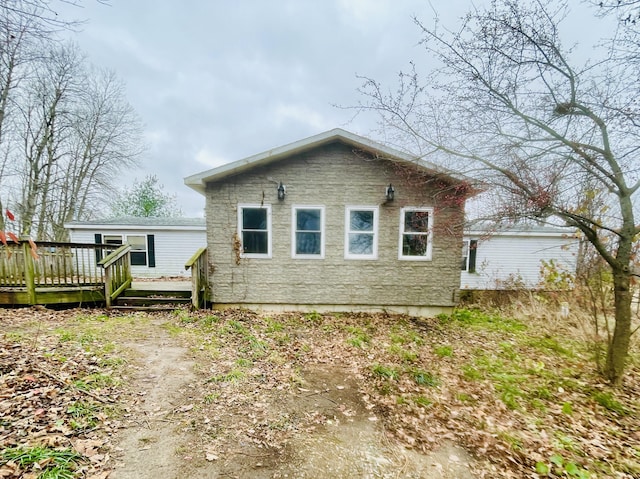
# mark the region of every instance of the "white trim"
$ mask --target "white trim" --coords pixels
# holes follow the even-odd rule
[[[345,259],[356,260],[374,260],[378,258],[379,213],[379,206],[345,206],[345,223],[344,246],[344,255]],[[357,254],[349,252],[349,238],[350,234],[372,234],[373,236],[372,254]],[[371,232],[367,231],[351,231],[350,226],[350,215],[352,211],[373,211],[373,229]]]
[[[297,259],[324,259],[325,255],[325,237],[326,233],[325,226],[325,206],[319,205],[293,205],[292,208],[291,249],[292,258]],[[321,242],[319,255],[313,254],[296,254],[296,247],[297,217],[297,211],[302,209],[320,210],[320,236]]]
[[[466,244],[467,248],[467,254],[465,260],[465,266],[463,269],[461,268],[462,273],[463,272],[468,272],[469,268],[469,262],[471,250],[471,244],[470,246],[471,239],[463,239],[463,243],[462,247],[463,249]],[[462,266],[462,264],[459,265]]]
[[[398,259],[406,261],[432,261],[432,248],[434,216],[432,207],[405,207],[400,209],[400,219],[398,253]],[[403,237],[405,233],[404,230],[404,221],[405,213],[410,211],[425,212],[429,214],[428,219],[427,244],[425,255],[421,256],[407,256],[403,255]]]
[[[131,253],[145,253],[145,263],[142,265],[136,265],[132,264],[131,266],[136,267],[149,267],[148,237],[148,234],[143,232],[143,233],[138,232],[136,233],[101,233],[101,239],[103,244],[107,244],[105,238],[107,236],[120,238],[120,245],[129,244],[128,241],[129,237],[139,237],[143,238],[144,250],[137,250],[131,249]]]
[[[463,234],[466,237],[490,237],[494,236],[509,237],[511,236],[516,237],[548,237],[571,238],[576,237],[576,229],[568,229],[565,231],[547,231],[525,230],[501,230],[493,231],[489,229],[487,230],[471,230],[465,230]]]
[[[237,232],[240,242],[240,257],[243,258],[268,259],[272,259],[272,225],[271,204],[246,204],[242,203],[237,205]],[[243,220],[242,213],[245,208],[248,209],[267,209],[267,254],[259,253],[244,253],[243,250],[242,237],[243,239],[242,220]]]
[[[206,231],[206,226],[179,226],[149,225],[145,225],[141,224],[133,225],[105,224],[75,224],[65,223],[63,228],[71,230],[96,230],[97,233],[100,230],[133,230],[176,231]]]

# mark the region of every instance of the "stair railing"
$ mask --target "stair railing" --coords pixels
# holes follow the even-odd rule
[[[105,276],[105,295],[106,307],[110,308],[114,300],[123,292],[131,286],[132,279],[131,270],[131,261],[130,257],[131,245],[125,244],[109,254],[105,258],[98,262],[98,265],[104,268]]]
[[[205,306],[210,294],[210,289],[208,271],[207,247],[202,247],[186,262],[185,267],[186,270],[191,269],[192,291],[192,305],[194,309],[198,309],[203,306]]]

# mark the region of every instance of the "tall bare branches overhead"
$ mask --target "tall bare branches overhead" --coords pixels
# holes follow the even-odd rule
[[[447,29],[437,22],[431,27],[416,17],[416,24],[422,33],[427,62],[437,67],[427,76],[418,75],[416,68],[401,74],[397,91],[390,90],[371,78],[364,78],[362,110],[377,112],[382,129],[391,141],[409,146],[436,161],[478,177],[490,187],[494,218],[512,220],[559,220],[580,230],[611,268],[616,282],[616,327],[609,352],[606,375],[613,383],[621,380],[630,337],[630,299],[629,284],[635,238],[640,232],[637,216],[640,181],[640,77],[637,63],[628,60],[639,53],[628,36],[616,35],[599,39],[598,56],[584,62],[578,61],[574,51],[563,44],[563,32],[574,16],[567,2],[496,0],[489,7],[474,9],[454,28]],[[593,211],[594,197],[606,207]]]
[[[90,217],[101,211],[104,192],[113,186],[119,172],[135,163],[142,150],[140,120],[126,100],[123,86],[114,73],[90,66],[77,46],[60,40],[56,35],[57,31],[78,26],[76,21],[59,18],[55,10],[62,2],[80,6],[81,1],[47,0],[7,0],[0,4],[0,210],[7,206],[16,211],[20,233],[42,239],[67,240],[64,223],[73,219]],[[0,231],[5,226],[0,218]]]

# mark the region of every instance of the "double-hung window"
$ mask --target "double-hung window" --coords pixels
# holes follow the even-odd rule
[[[476,254],[478,242],[477,240],[463,240],[462,255],[461,270],[466,271],[470,273],[476,273]]]
[[[292,229],[293,233],[292,244],[292,257],[297,258],[320,259],[324,258],[324,207],[314,206],[293,206],[293,220]]]
[[[432,208],[401,208],[399,258],[400,260],[431,260],[432,254],[432,242],[433,212]]]
[[[131,251],[130,255],[131,261],[131,265],[147,265],[147,240],[146,235],[127,235],[126,242],[128,244],[131,246]]]
[[[104,254],[109,254],[123,244],[129,244],[131,247],[130,257],[132,266],[147,266],[148,262],[148,235],[128,235],[106,234],[102,237],[103,243],[114,246],[113,249],[107,249]],[[149,266],[153,266],[150,263]]]
[[[377,255],[378,231],[378,207],[347,207],[346,211],[345,230],[346,235],[345,240],[345,258],[350,259],[376,259]]]
[[[247,258],[271,258],[271,209],[270,205],[239,205],[238,212],[238,227],[241,244],[241,256]]]

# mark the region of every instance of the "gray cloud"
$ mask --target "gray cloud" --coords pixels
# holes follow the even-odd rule
[[[421,66],[429,66],[430,59],[421,57],[420,34],[411,17],[415,14],[428,23],[433,21],[434,13],[425,0],[248,0],[236,1],[112,0],[110,7],[91,0],[85,0],[83,9],[64,7],[63,15],[88,18],[88,23],[74,37],[93,63],[113,69],[126,82],[129,100],[143,119],[149,148],[139,171],[133,172],[130,177],[156,174],[169,192],[176,194],[188,215],[201,214],[205,199],[183,186],[182,178],[228,161],[233,161],[335,127],[343,127],[366,136],[375,126],[375,118],[361,116],[353,119],[353,111],[336,108],[332,105],[355,105],[358,101],[356,73],[373,77],[393,87],[397,73],[408,66],[409,60],[418,59]],[[443,12],[445,22],[461,15],[472,3],[464,0],[449,0]]]

